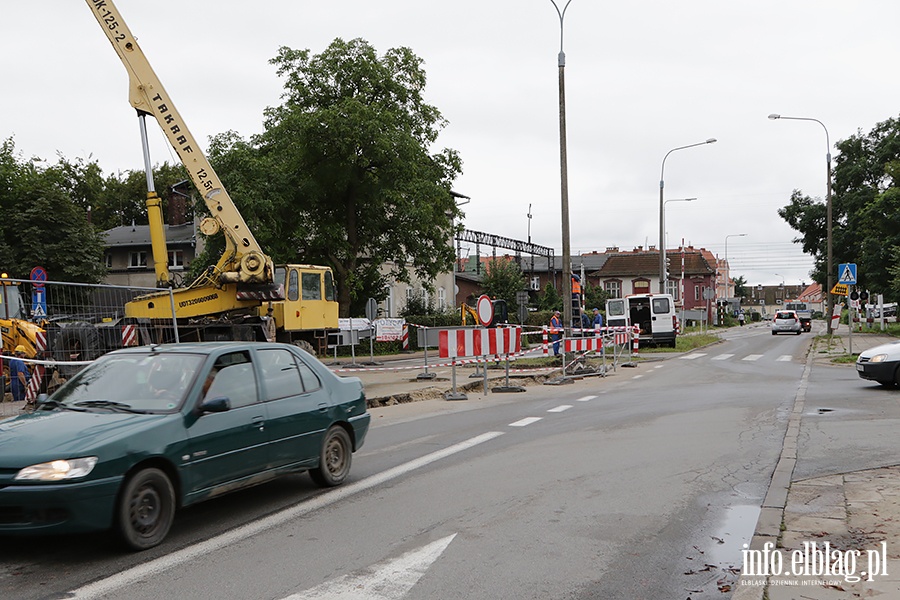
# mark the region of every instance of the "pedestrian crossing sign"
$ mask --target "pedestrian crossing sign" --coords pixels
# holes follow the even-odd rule
[[[838,270],[839,276],[838,283],[850,285],[855,285],[857,282],[857,265],[854,263],[848,263],[844,264],[840,264]]]

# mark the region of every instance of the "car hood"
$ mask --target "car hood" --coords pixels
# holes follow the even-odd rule
[[[882,354],[887,354],[891,360],[896,360],[900,359],[900,341],[896,341],[874,347],[860,353],[858,360],[863,359],[868,360],[877,355]]]
[[[23,461],[32,464],[62,458],[72,458],[91,454],[110,442],[128,437],[153,426],[170,415],[148,415],[101,412],[78,412],[55,410],[20,415],[0,422],[0,467],[20,467]]]

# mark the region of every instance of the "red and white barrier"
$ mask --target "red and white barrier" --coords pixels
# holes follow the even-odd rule
[[[401,341],[402,339],[402,351],[409,351],[409,331],[408,324],[404,323],[402,326]]]
[[[31,378],[27,384],[25,398],[26,402],[31,403],[35,401],[40,390],[41,384],[45,372],[44,365],[35,365],[34,369],[31,375]]]
[[[123,325],[122,328],[122,343],[123,347],[138,346],[137,334],[137,330],[135,325]]]
[[[463,329],[445,329],[438,332],[438,341],[439,357],[444,358],[451,358],[475,356],[483,356],[491,354],[501,354],[516,353],[521,351],[521,327],[505,327],[488,329],[481,328]]]
[[[595,337],[593,338],[570,338],[565,340],[565,351],[568,353],[575,352],[598,351],[602,349],[602,337]]]
[[[632,351],[635,356],[639,353],[639,344],[640,330],[638,326],[634,326],[633,333],[633,349]]]
[[[35,342],[36,350],[39,357],[47,348],[47,343],[46,332],[42,330],[38,330],[35,334]]]

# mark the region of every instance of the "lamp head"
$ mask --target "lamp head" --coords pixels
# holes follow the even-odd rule
[[[781,118],[781,115],[779,114],[773,113],[768,115],[768,119],[773,120],[775,120]]]

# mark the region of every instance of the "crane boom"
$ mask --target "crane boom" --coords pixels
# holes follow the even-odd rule
[[[149,114],[155,118],[189,173],[191,179],[203,198],[212,216],[201,224],[201,230],[208,235],[220,231],[225,234],[226,248],[216,266],[215,272],[218,283],[272,283],[274,275],[272,260],[264,253],[206,157],[188,128],[117,9],[111,0],[86,0],[94,15],[125,67],[129,78],[129,102],[141,114]],[[162,235],[161,224],[156,235]],[[151,215],[151,235],[154,229]]]

